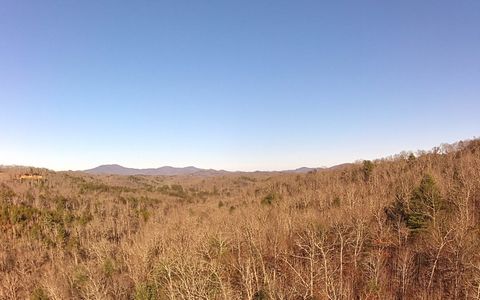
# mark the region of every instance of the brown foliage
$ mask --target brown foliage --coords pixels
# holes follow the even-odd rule
[[[17,179],[25,170],[3,169],[0,184],[0,299],[385,299],[480,299],[480,140],[473,140],[439,147],[416,155],[403,153],[394,157],[305,174],[237,174],[209,177],[93,176],[72,172],[53,172],[46,170],[28,170],[42,176],[43,181],[27,181]]]

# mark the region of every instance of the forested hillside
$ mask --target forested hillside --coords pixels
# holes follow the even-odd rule
[[[273,174],[221,175],[209,177],[183,176],[122,176],[90,175],[79,172],[55,172],[43,169],[23,168],[1,168],[0,174],[0,299],[480,299],[480,139],[439,147],[427,152],[408,153],[374,161],[366,161],[330,170],[313,171],[307,174]]]

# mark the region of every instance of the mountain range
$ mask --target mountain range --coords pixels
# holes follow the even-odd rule
[[[165,166],[157,168],[149,168],[143,169],[129,168],[116,164],[110,164],[108,165],[103,165],[90,169],[82,171],[91,174],[99,174],[122,175],[147,175],[164,176],[187,175],[219,175],[231,173],[248,173],[246,172],[232,172],[223,170],[205,169],[198,168],[191,166],[180,168],[168,166]],[[292,170],[278,171],[274,173],[280,172],[295,173],[307,173],[316,170],[322,170],[325,168],[311,168],[304,167]],[[258,172],[263,172],[261,171],[255,171]]]

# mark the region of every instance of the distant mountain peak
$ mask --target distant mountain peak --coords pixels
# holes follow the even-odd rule
[[[116,164],[107,164],[83,171],[90,174],[99,174],[122,175],[162,175],[166,176],[181,175],[189,175],[205,171],[214,171],[212,170],[206,170],[198,168],[191,166],[180,168],[169,166],[165,166],[157,168],[149,168],[143,169],[129,168]]]

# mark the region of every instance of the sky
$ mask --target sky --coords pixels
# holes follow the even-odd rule
[[[284,1],[280,0],[230,1],[226,0],[192,1],[43,0],[39,1],[0,0],[0,164],[44,167],[56,170],[81,170],[104,164],[116,163],[129,167],[190,166],[231,170],[274,170],[326,166],[363,159],[375,159],[408,150],[429,149],[442,143],[478,137],[480,132],[480,1],[407,0],[403,1]]]

